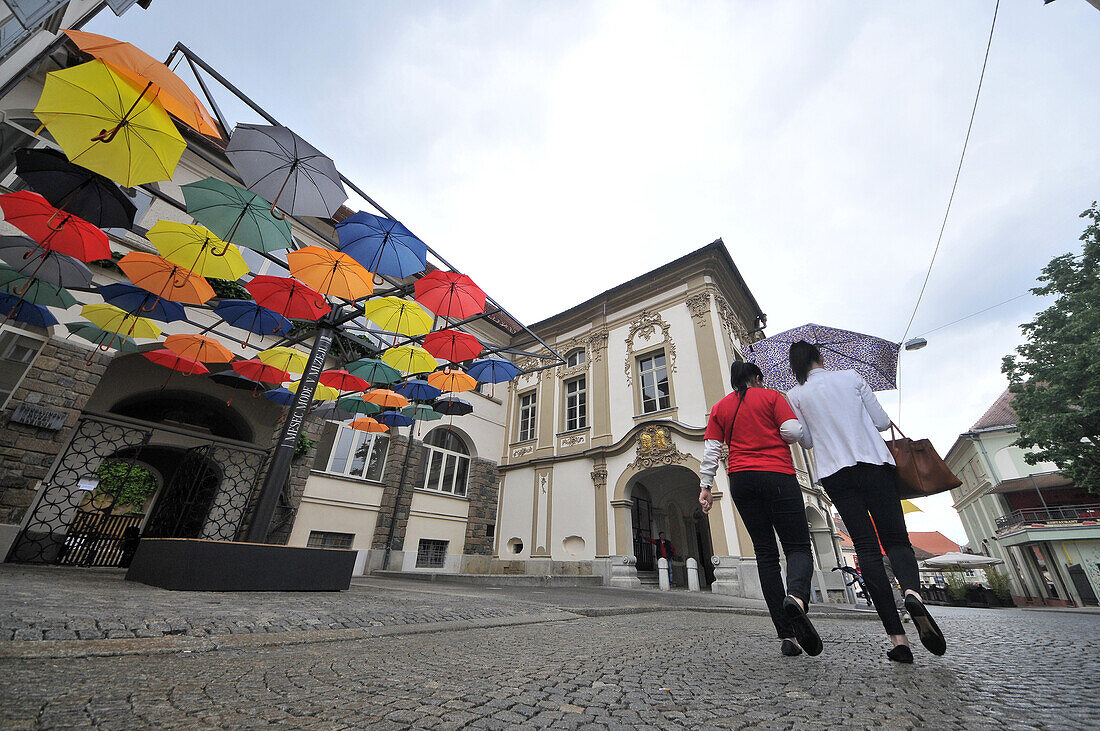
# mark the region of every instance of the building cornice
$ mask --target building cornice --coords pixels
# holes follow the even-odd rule
[[[524,461],[498,465],[498,469],[503,472],[530,467],[544,467],[560,462],[583,458],[599,460],[622,454],[632,448],[643,431],[659,426],[665,427],[672,432],[693,441],[702,442],[706,427],[695,427],[673,420],[654,420],[635,425],[619,440],[609,445],[593,447],[587,450],[561,455],[546,456]]]

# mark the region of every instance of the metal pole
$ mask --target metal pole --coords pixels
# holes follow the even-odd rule
[[[299,383],[295,400],[285,419],[283,430],[274,450],[269,468],[261,489],[260,498],[245,538],[247,542],[261,543],[266,540],[271,522],[282,490],[288,479],[301,425],[310,406],[330,347],[336,332],[330,323],[325,322],[318,325],[317,334],[305,370]]]
[[[1049,508],[1039,487],[1038,487],[1033,474],[1029,474],[1030,481],[1034,489],[1038,495],[1042,505],[1047,514],[1048,518],[1052,518]]]
[[[409,427],[408,439],[400,475],[395,493],[393,510],[391,511],[390,522],[386,542],[384,559],[382,569],[386,571],[389,567],[389,562],[392,548],[400,497],[405,485],[413,442],[413,435],[416,424],[415,420]]]

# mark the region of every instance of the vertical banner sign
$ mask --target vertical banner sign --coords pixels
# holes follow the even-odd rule
[[[314,396],[335,332],[331,325],[321,324],[319,328],[304,372],[299,382],[295,398],[285,420],[282,433],[273,452],[269,468],[261,492],[259,500],[245,539],[249,542],[261,543],[266,540],[271,521],[278,503],[278,498],[288,478],[301,427]]]

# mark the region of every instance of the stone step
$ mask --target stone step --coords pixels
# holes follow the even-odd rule
[[[565,587],[603,586],[603,577],[590,575],[538,575],[516,574],[468,574],[422,571],[410,571],[374,570],[369,575],[434,582],[455,583],[462,583],[474,585],[503,586],[534,586],[545,585]]]

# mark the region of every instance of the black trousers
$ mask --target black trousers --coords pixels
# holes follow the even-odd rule
[[[843,519],[855,547],[861,573],[873,603],[888,634],[901,635],[904,631],[884,564],[881,551],[885,551],[902,590],[920,591],[919,570],[906,528],[895,479],[895,470],[892,466],[857,463],[820,480],[822,485]]]
[[[813,565],[808,526],[801,488],[794,475],[763,471],[737,471],[729,474],[732,496],[737,509],[748,531],[754,547],[761,586],[778,638],[794,638],[794,631],[782,610],[783,599],[789,594],[802,600],[808,609]],[[787,590],[784,590],[776,540],[777,533],[782,545],[787,564]]]

